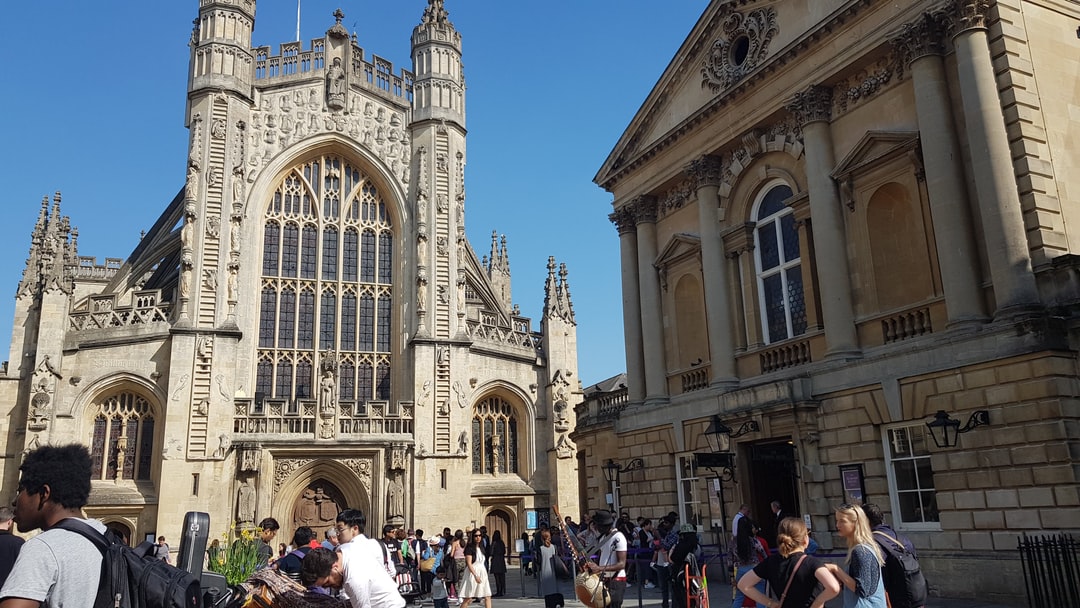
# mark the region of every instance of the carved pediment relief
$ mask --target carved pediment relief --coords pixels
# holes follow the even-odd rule
[[[778,32],[776,12],[772,7],[764,7],[747,13],[731,12],[722,22],[721,31],[704,60],[701,68],[702,80],[702,87],[707,87],[714,93],[718,93],[734,85],[761,63],[767,55],[770,41]]]
[[[669,268],[674,265],[687,260],[699,257],[700,253],[700,238],[696,235],[685,233],[679,233],[674,235],[661,252],[654,264],[655,268],[662,269]]]

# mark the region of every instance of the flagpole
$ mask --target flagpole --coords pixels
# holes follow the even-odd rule
[[[297,12],[296,41],[299,42],[300,40],[300,36],[301,8],[301,1],[297,0]]]

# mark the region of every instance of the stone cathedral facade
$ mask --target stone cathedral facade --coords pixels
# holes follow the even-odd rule
[[[412,71],[395,72],[391,63],[362,49],[341,24],[343,16],[305,51],[299,42],[283,44],[275,56],[269,47],[252,48],[255,0],[201,0],[190,44],[187,116],[190,139],[184,186],[126,260],[79,257],[76,231],[61,213],[60,195],[43,202],[18,294],[10,359],[0,383],[5,411],[3,482],[14,488],[21,454],[36,445],[76,441],[90,446],[96,460],[89,513],[138,541],[154,533],[176,538],[185,511],[209,511],[213,534],[272,515],[281,522],[284,542],[299,524],[325,529],[344,506],[363,508],[372,531],[384,522],[430,529],[485,524],[511,535],[521,534],[533,509],[542,521],[552,506],[577,509],[577,453],[569,438],[580,393],[577,374],[576,327],[565,267],[549,259],[543,318],[536,329],[512,302],[507,242],[493,235],[490,254],[480,258],[465,237],[465,94],[461,40],[440,0],[430,0],[412,34]]]

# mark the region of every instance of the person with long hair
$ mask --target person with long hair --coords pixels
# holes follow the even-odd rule
[[[767,558],[768,554],[760,542],[754,535],[755,524],[748,517],[744,516],[738,519],[736,536],[732,539],[729,549],[730,558],[736,569],[735,579],[737,580]],[[732,608],[742,608],[746,596],[736,587],[733,598]],[[760,581],[757,586],[763,594],[765,590],[765,581]],[[760,603],[757,608],[761,608]]]
[[[538,595],[545,598],[558,593],[558,584],[554,561],[560,559],[557,549],[553,544],[550,530],[543,530],[541,534],[541,543],[537,549],[535,566],[538,578]]]
[[[454,568],[454,576],[453,591],[451,597],[459,600],[463,597],[460,593],[461,588],[464,581],[464,575],[466,566],[465,553],[465,547],[466,543],[464,530],[459,529],[455,531],[451,545],[447,548],[453,561],[450,567]]]
[[[500,530],[495,530],[492,534],[489,546],[490,565],[489,570],[495,581],[496,587],[494,597],[501,597],[505,595],[506,589],[506,574],[507,570],[506,557],[506,547]]]
[[[825,603],[839,594],[841,585],[823,561],[805,553],[809,540],[807,527],[801,519],[787,518],[779,522],[777,538],[778,553],[771,555],[737,580],[737,589],[765,608],[822,608]],[[780,600],[769,598],[756,587],[763,580],[768,581],[774,591],[782,595]],[[815,596],[815,592],[819,582],[823,590]]]
[[[844,503],[836,509],[835,515],[838,534],[846,540],[848,549],[846,561],[847,571],[835,564],[829,564],[829,571],[843,584],[843,608],[883,608],[887,606],[884,586],[881,574],[884,561],[881,551],[873,537],[867,516],[860,507]]]
[[[459,590],[459,596],[462,600],[460,604],[461,608],[467,608],[474,598],[483,598],[485,608],[491,608],[491,592],[486,565],[486,557],[482,545],[482,532],[477,529],[472,531],[469,542],[464,551],[466,566]]]

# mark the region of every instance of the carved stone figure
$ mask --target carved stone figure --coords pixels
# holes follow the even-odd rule
[[[341,58],[335,57],[331,65],[328,69],[326,78],[327,96],[327,106],[334,110],[340,110],[344,108],[346,104],[345,87],[345,73],[341,66]]]
[[[399,474],[390,479],[387,490],[387,514],[389,517],[404,516],[404,490],[403,485],[400,479],[401,475]]]
[[[321,487],[316,487],[314,498],[317,506],[317,510],[320,524],[328,523],[333,524],[339,511],[338,505],[327,495]]]
[[[234,170],[232,176],[232,199],[234,205],[239,205],[242,203],[244,196],[244,188],[245,188],[243,180],[244,172],[242,165],[238,165]]]
[[[457,403],[460,408],[464,409],[468,405],[466,396],[465,391],[460,381],[455,381],[452,386],[452,388],[455,394]]]
[[[464,455],[468,453],[469,442],[468,431],[463,429],[459,434],[458,441],[459,454]]]
[[[320,383],[320,413],[324,415],[333,415],[336,404],[334,391],[335,387],[335,381],[332,369],[324,369]]]
[[[185,187],[185,200],[192,201],[196,200],[197,196],[199,176],[198,168],[193,164],[188,167],[188,172]]]
[[[315,492],[310,488],[305,489],[294,510],[294,520],[301,525],[305,525],[310,526],[316,522],[318,518],[318,510],[315,501]]]
[[[240,523],[254,523],[256,511],[256,490],[250,483],[250,479],[245,479],[238,491],[237,504],[237,518]]]
[[[419,397],[417,400],[417,405],[422,406],[426,406],[429,399],[431,395],[433,382],[431,379],[427,379],[424,384]]]
[[[500,472],[501,466],[502,449],[501,444],[501,439],[500,435],[496,433],[491,436],[491,441],[490,441],[492,453],[491,452],[492,473],[496,475]]]
[[[231,437],[226,433],[222,433],[218,435],[219,444],[214,454],[214,458],[221,460],[223,460],[227,454],[231,446]]]

